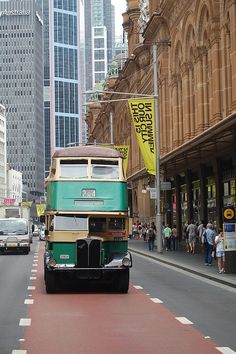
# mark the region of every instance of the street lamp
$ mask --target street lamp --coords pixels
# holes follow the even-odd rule
[[[156,219],[157,239],[157,252],[161,253],[163,252],[162,235],[161,214],[160,191],[160,126],[158,114],[158,80],[157,57],[157,44],[154,43],[152,46],[153,50],[153,61],[154,83],[154,113],[155,117],[156,135],[156,141],[155,139],[156,145]]]

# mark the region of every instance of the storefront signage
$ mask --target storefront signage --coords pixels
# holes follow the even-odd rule
[[[30,15],[30,11],[28,10],[2,10],[4,11],[0,11],[0,17],[5,16],[21,16]]]
[[[230,223],[230,222],[234,223],[235,221],[235,212],[234,207],[228,206],[223,209],[223,214],[224,222],[226,223]]]
[[[225,251],[236,251],[236,224],[232,223],[225,223],[224,225],[223,223],[224,239],[224,247]]]

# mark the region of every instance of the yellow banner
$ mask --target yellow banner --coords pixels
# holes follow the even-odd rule
[[[154,99],[148,99],[136,100],[129,100],[128,102],[130,111],[134,125],[135,130],[138,142],[144,162],[145,166],[149,174],[156,175],[156,155],[155,132],[154,107]]]
[[[43,216],[46,208],[46,204],[36,204],[37,216],[38,217],[42,216],[42,214]]]
[[[123,159],[124,173],[126,177],[127,174],[128,161],[129,151],[129,146],[114,146],[114,149],[118,150],[122,155]]]
[[[116,146],[112,145],[103,145],[102,147],[112,148],[120,152],[123,158],[123,163],[125,178],[127,174],[128,163],[129,151],[129,146],[127,145]]]
[[[31,207],[32,203],[32,201],[28,201],[30,202],[23,202],[22,201],[21,206],[26,206]]]

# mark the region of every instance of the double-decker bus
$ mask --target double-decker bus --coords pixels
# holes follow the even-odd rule
[[[80,284],[91,282],[106,283],[111,284],[113,290],[127,294],[129,285],[129,271],[132,266],[132,258],[128,250],[128,210],[127,183],[124,176],[122,157],[119,152],[113,149],[94,146],[65,147],[55,152],[52,158],[49,175],[47,179],[47,201],[45,214],[46,230],[45,267],[45,286],[48,293],[55,292],[60,284],[62,285],[68,281],[74,281]]]

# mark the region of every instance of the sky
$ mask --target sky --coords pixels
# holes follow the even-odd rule
[[[112,0],[112,3],[115,7],[115,12],[116,30],[116,36],[118,36],[122,34],[123,33],[122,22],[123,24],[122,12],[123,14],[126,10],[127,5],[126,4],[126,0]]]

